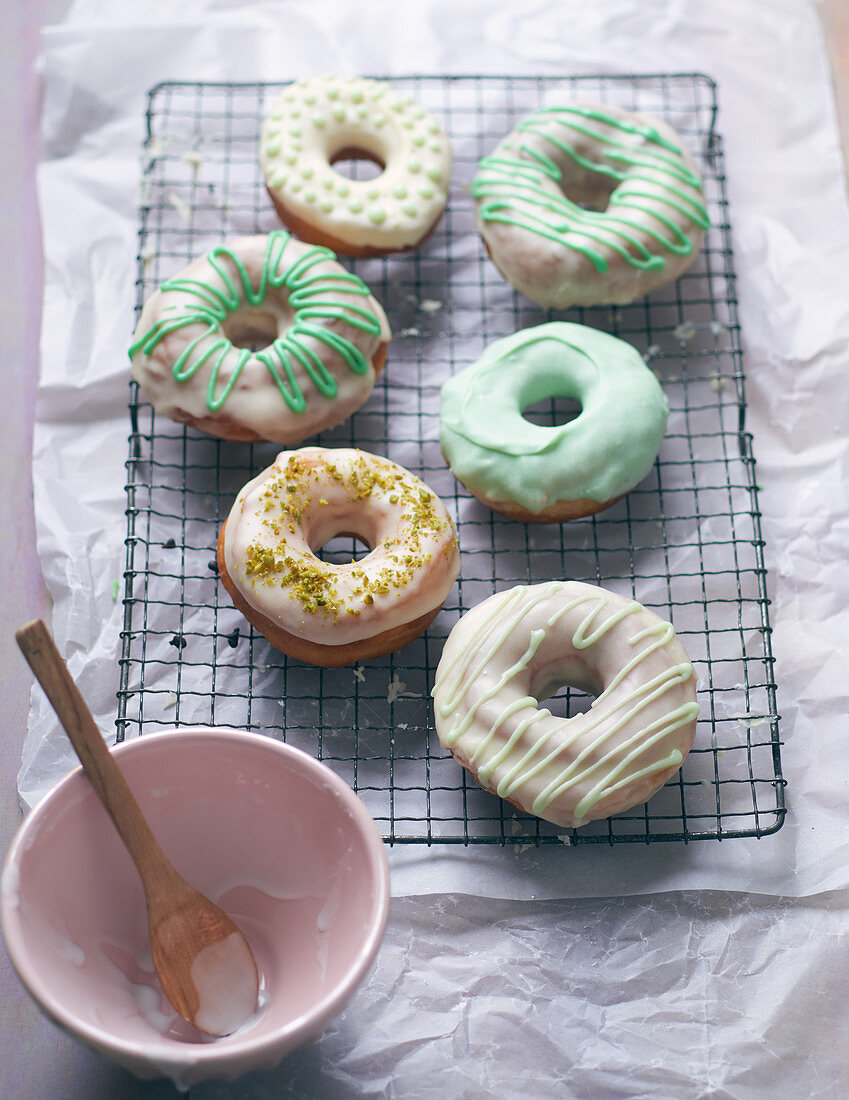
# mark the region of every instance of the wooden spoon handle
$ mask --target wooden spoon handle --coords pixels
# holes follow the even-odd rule
[[[18,645],[57,714],[95,791],[109,814],[137,867],[147,891],[149,882],[176,874],[155,839],[120,769],[114,760],[89,710],[43,622],[37,619],[15,633]]]

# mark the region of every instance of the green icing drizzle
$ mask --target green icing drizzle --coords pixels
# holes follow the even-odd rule
[[[161,292],[176,291],[189,294],[193,300],[178,314],[160,319],[129,347],[131,360],[139,351],[148,356],[167,335],[190,325],[206,325],[205,331],[190,341],[173,364],[173,378],[179,383],[188,381],[207,363],[211,364],[205,402],[212,413],[222,408],[250,359],[256,358],[265,366],[291,412],[302,413],[308,402],[294,374],[294,363],[300,364],[320,396],[334,398],[339,386],[307,341],[311,338],[339,355],[353,374],[365,375],[370,362],[351,341],[321,323],[338,319],[370,335],[380,335],[381,323],[373,311],[355,300],[370,298],[368,287],[357,276],[346,271],[316,272],[316,265],[336,257],[328,248],[312,247],[290,266],[282,263],[291,235],[280,229],[269,234],[258,287],[253,286],[243,261],[226,244],[215,247],[205,255],[209,267],[218,275],[223,286],[177,276],[162,283]],[[288,330],[260,352],[236,348],[220,329],[225,319],[245,304],[255,308],[262,305],[270,289],[285,289],[295,318]],[[219,379],[225,361],[233,350],[238,356],[227,380],[222,386]],[[194,350],[211,336],[213,340],[196,359]],[[340,303],[338,295],[353,297]]]
[[[606,272],[609,262],[596,245],[608,246],[634,268],[652,270],[665,266],[664,251],[679,255],[690,255],[694,246],[674,221],[645,201],[662,204],[705,230],[710,224],[698,176],[682,161],[681,150],[649,124],[641,124],[588,107],[562,106],[540,109],[518,125],[517,131],[541,137],[582,167],[614,180],[615,188],[606,212],[586,210],[561,193],[555,195],[545,181],[560,183],[563,174],[554,160],[521,141],[518,156],[508,156],[498,152],[483,158],[471,187],[481,221],[516,225],[585,255],[599,272]],[[569,132],[584,134],[599,143],[603,150],[598,160],[590,160],[579,154],[569,139]],[[660,225],[658,231],[641,222],[639,229],[657,248],[644,245],[635,234],[635,211],[650,213]],[[592,127],[596,121],[611,127],[622,137],[637,135],[648,144],[635,148],[626,141]]]

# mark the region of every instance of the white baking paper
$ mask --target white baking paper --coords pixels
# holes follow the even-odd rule
[[[642,892],[648,889],[734,888],[797,895],[849,885],[849,865],[842,840],[846,770],[839,752],[848,691],[841,656],[848,605],[840,564],[847,526],[846,478],[849,389],[843,382],[849,317],[845,288],[849,219],[824,52],[813,10],[805,3],[783,0],[768,21],[757,4],[670,5],[658,1],[633,8],[625,3],[536,5],[424,4],[402,22],[390,6],[370,5],[367,13],[341,4],[153,4],[128,12],[118,4],[81,2],[44,39],[43,157],[38,180],[46,258],[42,361],[34,460],[39,551],[52,597],[56,637],[104,729],[112,727],[121,610],[113,595],[123,570],[126,438],[126,343],[133,321],[138,189],[146,91],[160,79],[280,79],[322,71],[575,73],[704,70],[719,83],[719,129],[724,135],[749,405],[761,492],[789,811],[788,822],[775,837],[680,846],[519,850],[396,848],[392,853],[395,887],[401,893],[459,888],[516,897]],[[36,691],[19,783],[23,803],[31,804],[74,763],[48,707]]]
[[[192,1100],[263,1100],[267,1097],[327,1098],[370,1097],[483,1100],[496,1096],[552,1100],[757,1100],[770,1096],[841,1100],[849,1088],[845,1046],[845,1013],[838,1008],[845,993],[845,975],[832,966],[835,950],[846,941],[845,927],[825,897],[782,904],[773,899],[703,892],[624,899],[528,902],[483,899],[461,894],[396,898],[387,938],[370,983],[317,1045],[290,1056],[278,1072],[249,1074],[233,1085],[217,1083],[191,1089]],[[172,1095],[153,1086],[143,1092],[145,1100]],[[798,943],[807,935],[814,941],[800,953]]]
[[[394,898],[389,930],[373,976],[320,1042],[288,1059],[279,1071],[192,1090],[199,1097],[500,1096],[744,1100],[773,1096],[838,1099],[849,1095],[845,1053],[849,852],[846,840],[849,586],[846,575],[849,396],[849,214],[824,48],[813,4],[800,0],[621,0],[482,3],[477,0],[421,0],[417,3],[275,2],[77,0],[63,25],[47,29],[44,40],[43,156],[38,179],[46,261],[40,383],[33,467],[40,557],[53,604],[56,639],[103,729],[113,728],[122,609],[112,591],[124,568],[127,336],[133,321],[139,163],[146,91],[161,79],[283,80],[317,72],[548,73],[704,71],[719,83],[749,407],[761,493],[789,815],[782,831],[758,840],[544,850],[397,848],[390,853]],[[30,806],[74,763],[47,705],[36,690],[19,780],[22,802]],[[171,1096],[170,1085],[144,1085],[145,1097]]]

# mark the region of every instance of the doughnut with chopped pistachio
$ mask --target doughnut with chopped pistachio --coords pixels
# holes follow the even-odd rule
[[[168,280],[145,302],[129,352],[134,377],[157,412],[218,438],[250,442],[265,440],[289,447],[347,419],[366,401],[385,362],[390,329],[383,310],[360,278],[343,268],[330,250],[304,244],[281,229],[268,234],[234,238],[213,248]]]
[[[221,580],[237,608],[279,651],[303,661],[327,667],[337,667],[395,651],[419,636],[438,613],[460,570],[455,527],[439,497],[412,473],[388,460],[360,450],[308,447],[279,454],[274,464],[242,488],[219,535],[218,563]],[[347,534],[368,546],[368,554],[341,565],[320,559],[317,552],[334,537]]]

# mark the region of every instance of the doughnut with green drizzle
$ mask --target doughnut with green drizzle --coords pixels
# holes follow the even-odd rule
[[[213,248],[163,283],[144,305],[129,351],[133,376],[156,411],[222,439],[293,444],[344,420],[365,402],[383,365],[390,333],[385,314],[360,278],[343,268],[329,249],[304,244],[280,229],[269,234],[235,238]]]
[[[633,600],[587,583],[555,581],[533,586],[518,586],[491,596],[464,614],[452,629],[443,650],[432,691],[438,739],[484,788],[534,815],[564,827],[578,827],[644,803],[677,772],[693,744],[698,713],[695,671],[671,625]],[[567,684],[596,696],[589,710],[566,719],[539,704]]]
[[[480,164],[472,183],[478,227],[492,259],[508,282],[536,304],[548,308],[628,303],[678,278],[695,260],[709,221],[696,164],[676,133],[665,122],[609,106],[574,104],[543,107],[524,119]]]

